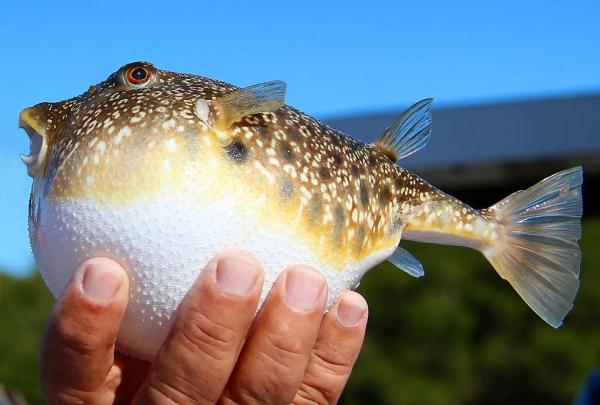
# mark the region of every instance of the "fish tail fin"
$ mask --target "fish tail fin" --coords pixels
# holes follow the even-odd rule
[[[498,237],[499,243],[483,248],[482,252],[503,279],[508,281],[533,311],[551,326],[558,328],[571,308],[578,290],[581,253],[577,242],[581,236],[582,197],[581,191],[582,179],[582,167],[575,167],[555,174],[543,180],[526,190],[517,192],[484,211],[498,219],[504,225]]]

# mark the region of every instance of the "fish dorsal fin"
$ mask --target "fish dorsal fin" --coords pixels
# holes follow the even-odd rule
[[[231,127],[231,125],[246,116],[273,111],[283,106],[286,92],[287,84],[282,81],[269,81],[238,89],[224,96],[217,98],[210,103],[215,107],[214,114],[215,114],[214,121],[218,129],[225,130]]]
[[[424,270],[422,264],[408,252],[404,249],[402,247],[398,246],[392,255],[388,259],[392,264],[414,277],[420,277],[424,276]]]
[[[416,103],[404,111],[383,133],[372,145],[381,151],[394,162],[410,155],[425,147],[428,142],[431,131],[431,108],[432,98],[427,98]]]

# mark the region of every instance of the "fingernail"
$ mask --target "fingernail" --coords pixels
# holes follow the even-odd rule
[[[289,270],[286,279],[285,292],[287,302],[294,308],[302,310],[313,310],[317,304],[317,301],[325,285],[323,278],[317,271],[309,269],[297,267]]]
[[[255,264],[240,257],[235,256],[219,258],[216,270],[216,277],[218,286],[223,292],[237,296],[246,296],[250,293],[258,278],[259,274],[259,270]]]
[[[84,272],[82,283],[84,293],[88,299],[98,302],[105,303],[114,297],[123,282],[123,271],[114,264],[110,263],[92,261],[86,265]]]
[[[353,327],[357,326],[364,316],[367,310],[367,304],[363,297],[356,293],[345,293],[341,298],[337,310],[337,317],[340,324],[346,327]]]

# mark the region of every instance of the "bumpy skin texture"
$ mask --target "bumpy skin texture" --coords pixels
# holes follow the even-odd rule
[[[172,314],[205,262],[222,250],[234,248],[252,251],[265,267],[263,298],[280,271],[286,266],[302,262],[321,270],[329,285],[329,304],[344,288],[353,288],[367,270],[388,257],[394,250],[407,223],[419,230],[439,229],[481,219],[478,213],[444,194],[395,164],[379,149],[362,144],[288,106],[269,112],[247,116],[223,132],[196,116],[195,107],[197,100],[214,100],[235,90],[235,86],[198,76],[161,71],[146,63],[139,62],[125,66],[80,96],[58,103],[43,103],[22,112],[22,126],[43,136],[47,151],[41,173],[35,177],[30,204],[30,234],[33,251],[40,270],[54,296],[59,294],[72,274],[60,273],[64,269],[74,269],[87,258],[100,255],[116,259],[130,274],[131,298],[117,342],[123,349],[143,359],[152,358],[167,332]],[[134,66],[143,66],[151,76],[145,84],[134,86],[125,78]]]

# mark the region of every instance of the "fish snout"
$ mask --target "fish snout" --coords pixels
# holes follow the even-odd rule
[[[53,122],[48,116],[50,103],[41,103],[34,106],[23,109],[19,115],[19,127],[25,130],[30,140],[30,151],[28,155],[21,155],[21,159],[27,167],[28,175],[33,178],[43,176],[45,159],[47,154],[48,144],[47,133],[49,125]]]

